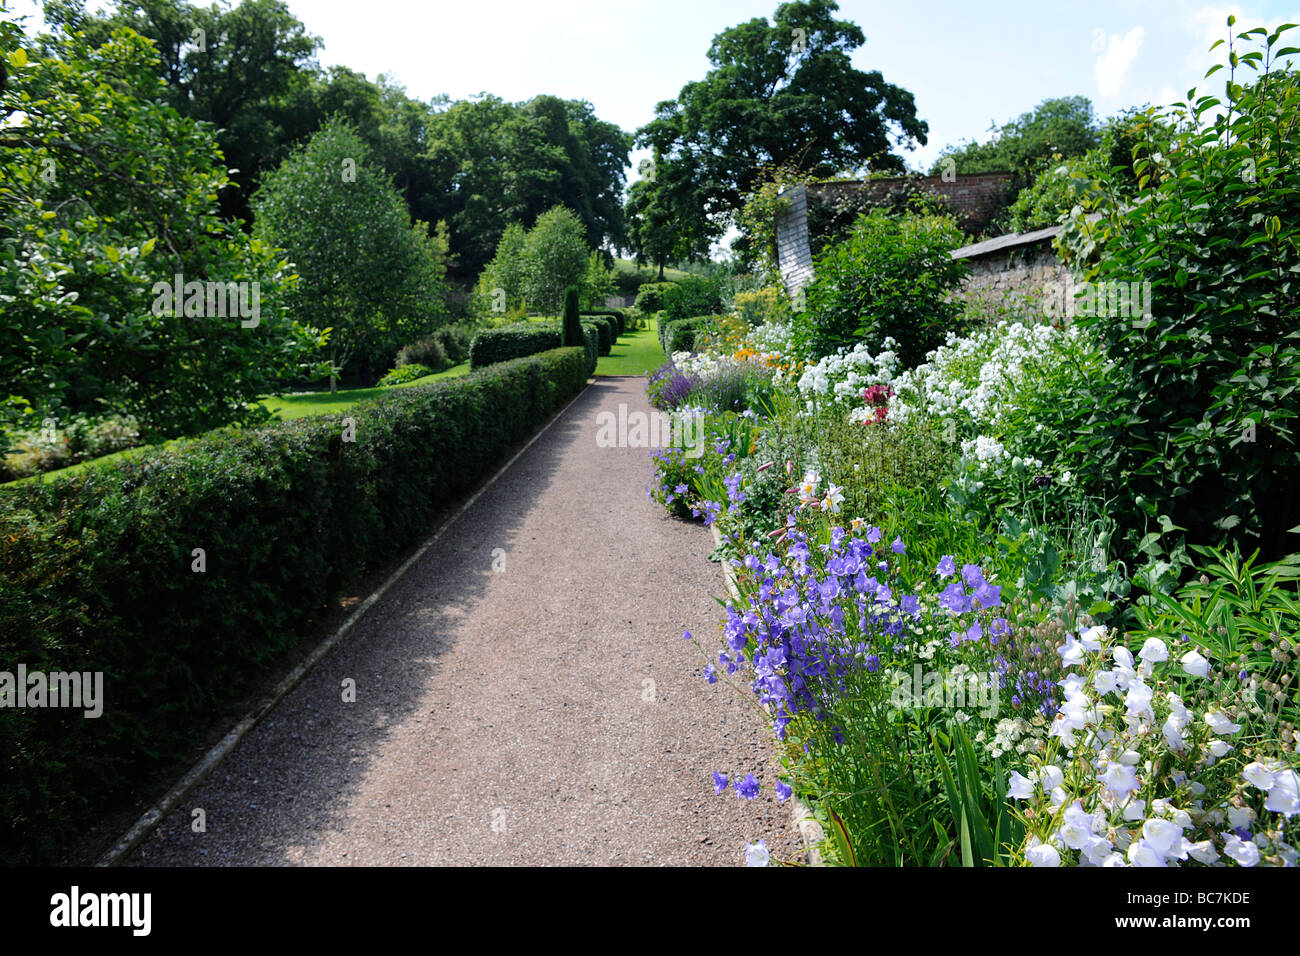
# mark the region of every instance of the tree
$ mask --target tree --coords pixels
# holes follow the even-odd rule
[[[430,126],[428,156],[437,182],[448,184],[435,198],[436,214],[451,224],[460,277],[474,276],[493,257],[493,251],[509,223],[531,226],[543,212],[559,204],[573,210],[592,246],[623,242],[622,192],[631,136],[595,117],[589,104],[545,96],[517,104],[487,95],[456,103],[436,114]]]
[[[253,422],[267,416],[254,399],[300,370],[321,334],[284,316],[283,301],[293,282],[276,249],[221,219],[214,197],[228,181],[211,129],[179,115],[164,100],[155,52],[146,39],[120,28],[102,43],[60,33],[10,52],[12,75],[0,96],[0,194],[7,208],[0,230],[0,302],[5,304],[0,328],[0,376],[10,397],[39,416],[110,412],[135,415],[147,440],[189,434],[232,422]],[[184,305],[161,302],[161,285],[173,290],[177,275],[186,291]],[[204,287],[196,298],[189,295],[189,282]]]
[[[856,168],[905,170],[903,160],[892,152],[892,141],[909,148],[926,142],[927,125],[916,117],[911,93],[886,82],[878,71],[862,72],[851,66],[850,53],[866,41],[862,29],[850,22],[833,19],[837,4],[830,0],[782,3],[771,22],[759,17],[717,34],[707,55],[713,66],[703,80],[684,85],[676,100],[658,103],[655,119],[638,132],[638,145],[653,147],[659,159],[655,168],[674,198],[667,206],[697,205],[711,224],[710,238],[720,234],[725,220],[740,208],[763,166],[793,166],[818,176]]]
[[[581,286],[587,271],[590,248],[585,241],[583,224],[572,211],[558,205],[542,214],[527,235],[523,256],[525,298],[530,309],[551,314],[557,313],[562,306],[566,287],[571,285]]]
[[[285,0],[245,0],[233,8],[195,6],[183,0],[120,0],[114,9],[92,14],[86,12],[84,0],[46,0],[46,16],[50,23],[85,32],[92,42],[100,42],[119,27],[127,27],[152,40],[161,56],[156,62],[167,100],[181,115],[213,124],[227,167],[234,170],[232,184],[220,194],[225,217],[250,219],[249,197],[264,170],[275,167],[294,140],[316,128],[293,129],[290,106],[297,92],[311,81],[315,68],[314,56],[320,43],[291,12]]]
[[[562,338],[563,345],[567,347],[577,346],[581,348],[584,344],[583,328],[581,324],[579,310],[579,289],[575,286],[568,286],[564,291]]]
[[[292,315],[330,322],[331,330],[332,389],[338,375],[348,368],[370,381],[375,363],[385,363],[396,349],[429,333],[447,320],[438,251],[423,223],[412,224],[403,200],[354,129],[342,120],[329,122],[277,169],[267,174],[254,200],[257,234],[286,249],[302,280],[289,301]]]
[[[503,312],[523,308],[525,296],[525,269],[526,231],[520,223],[511,223],[506,229],[498,243],[494,257],[482,274],[478,283],[478,294],[481,300],[479,311]]]
[[[664,269],[667,263],[707,258],[712,231],[700,204],[689,199],[689,184],[681,181],[687,166],[681,163],[665,165],[662,177],[659,164],[652,159],[643,160],[640,168],[641,178],[630,187],[625,213],[628,241],[638,263],[650,262],[659,268],[659,281],[664,280]]]
[[[1031,184],[1045,167],[1065,159],[1081,156],[1099,144],[1100,133],[1090,100],[1084,95],[1045,100],[1034,109],[1003,125],[993,138],[984,143],[968,142],[959,146],[946,147],[932,166],[931,175],[940,175],[950,167],[961,173],[1010,172],[1015,174],[1018,189]]]

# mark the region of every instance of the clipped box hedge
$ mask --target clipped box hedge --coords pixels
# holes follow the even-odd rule
[[[588,381],[587,356],[571,347],[497,364],[467,376],[404,389],[358,404],[343,415],[308,417],[254,429],[228,429],[80,471],[0,488],[0,670],[104,672],[104,704],[98,719],[70,709],[0,708],[0,858],[12,864],[55,860],[61,838],[104,811],[104,803],[128,795],[149,773],[186,754],[228,706],[296,642],[307,626],[366,571],[384,565],[430,532],[435,516],[481,479]],[[193,570],[195,548],[205,551],[206,571]]]
[[[551,323],[523,322],[492,329],[485,329],[478,332],[470,346],[470,365],[472,370],[561,347],[561,334],[558,326]]]

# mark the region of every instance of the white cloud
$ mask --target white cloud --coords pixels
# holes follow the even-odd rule
[[[1144,26],[1137,26],[1124,35],[1114,34],[1109,35],[1105,51],[1097,59],[1095,65],[1095,75],[1100,96],[1106,98],[1118,96],[1127,82],[1129,71],[1136,59],[1145,34]]]

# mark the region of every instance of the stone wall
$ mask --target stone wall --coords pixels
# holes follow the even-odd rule
[[[1069,277],[1069,270],[1059,262],[1052,248],[1050,237],[1030,244],[1011,247],[980,255],[956,257],[966,258],[971,272],[957,296],[967,299],[982,298],[987,302],[1025,297],[1037,298],[1048,282],[1063,282]]]

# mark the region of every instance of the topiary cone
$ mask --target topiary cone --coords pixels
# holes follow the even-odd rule
[[[563,346],[584,347],[584,335],[579,315],[578,292],[577,286],[570,286],[566,287],[563,326]]]

